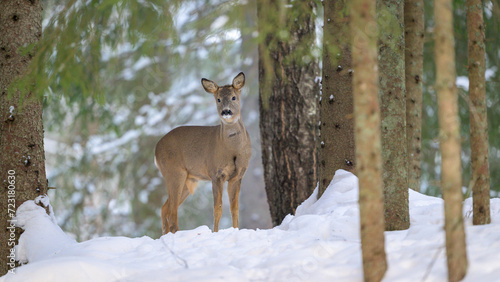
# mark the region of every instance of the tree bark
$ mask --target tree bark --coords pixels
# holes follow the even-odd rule
[[[444,200],[445,220],[446,246],[449,281],[459,281],[465,276],[467,269],[467,261],[464,229],[462,212],[461,171],[461,155],[458,108],[458,99],[456,86],[455,59],[453,28],[452,0],[435,0],[434,4],[435,26],[435,44],[436,78],[436,87],[439,111],[438,116],[440,128],[439,135],[442,159],[441,170],[441,186]]]
[[[490,213],[490,183],[489,166],[488,143],[488,129],[485,84],[485,27],[483,19],[483,8],[481,0],[466,0],[467,12],[468,52],[469,86],[470,106],[469,108],[470,120],[471,148],[471,157],[473,192],[473,225],[489,224],[491,222]]]
[[[377,0],[377,18],[379,26],[379,88],[381,107],[382,149],[385,217],[385,230],[401,230],[409,228],[408,183],[407,173],[406,134],[405,68],[404,53],[405,42],[404,33],[404,0]]]
[[[38,96],[31,92],[32,84],[20,85],[19,89],[12,89],[12,83],[26,73],[29,64],[37,49],[32,47],[40,39],[42,31],[42,2],[38,0],[30,1],[15,0],[10,1],[0,1],[0,142],[0,176],[2,189],[0,203],[0,214],[1,222],[0,235],[1,249],[0,276],[11,270],[9,255],[14,241],[14,229],[6,229],[12,225],[10,221],[16,210],[24,201],[32,199],[47,192],[47,183],[45,171],[43,139],[42,102]]]
[[[405,39],[405,77],[406,99],[406,128],[408,164],[408,187],[416,191],[420,191],[421,159],[421,143],[422,111],[422,94],[424,31],[424,0],[405,0],[404,11]]]
[[[351,39],[349,26],[348,1],[343,0],[339,1],[327,0],[324,3],[323,55],[322,96],[320,102],[320,145],[318,151],[319,166],[318,164],[319,194],[320,196],[331,182],[336,170],[340,169],[355,172],[355,153],[353,107],[352,78]]]
[[[361,243],[364,277],[364,281],[380,281],[386,272],[387,264],[385,252],[383,190],[382,171],[380,116],[378,93],[377,46],[377,24],[375,18],[375,2],[370,0],[353,0],[351,4],[351,27],[353,39],[352,48],[352,60],[354,72],[353,83],[357,172],[359,180],[359,196],[361,235]]]
[[[310,196],[317,182],[316,163],[316,145],[315,140],[318,117],[316,104],[318,89],[315,79],[318,69],[318,65],[314,56],[310,53],[315,37],[315,29],[313,9],[313,2],[286,2],[291,8],[285,7],[283,1],[267,0],[258,1],[258,16],[259,34],[262,40],[259,45],[259,65],[260,121],[263,165],[264,169],[264,179],[273,225],[279,225],[287,214],[294,213],[297,206]]]

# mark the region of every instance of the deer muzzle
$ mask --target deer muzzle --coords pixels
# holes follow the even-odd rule
[[[231,110],[227,109],[224,109],[221,113],[221,117],[225,119],[231,118],[233,114]]]

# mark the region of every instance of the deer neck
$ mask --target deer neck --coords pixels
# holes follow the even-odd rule
[[[232,143],[233,142],[238,141],[246,137],[246,129],[240,117],[238,121],[233,124],[226,124],[223,122],[221,122],[220,131],[220,136],[224,141]]]

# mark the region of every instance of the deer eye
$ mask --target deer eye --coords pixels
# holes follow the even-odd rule
[[[233,101],[237,99],[236,98],[234,95],[232,98]]]
[[[216,100],[220,103],[222,101],[219,99]]]

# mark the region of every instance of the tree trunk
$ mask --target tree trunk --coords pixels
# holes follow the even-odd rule
[[[408,166],[408,187],[416,191],[420,191],[421,159],[421,138],[422,116],[422,89],[423,67],[424,19],[424,0],[405,0],[404,14],[405,36],[405,77],[406,99],[406,127]]]
[[[489,193],[490,187],[489,162],[488,149],[488,133],[485,82],[485,36],[483,16],[483,9],[481,0],[466,0],[467,12],[468,52],[469,85],[470,105],[469,109],[470,117],[471,151],[471,157],[473,192],[473,225],[488,224],[491,222],[490,213],[490,197]]]
[[[319,188],[319,196],[323,193],[331,181],[336,170],[340,169],[355,172],[355,154],[354,131],[352,85],[351,41],[349,25],[349,16],[347,7],[348,1],[344,0],[339,1],[327,0],[324,3],[323,55],[322,97],[320,103],[320,145],[318,151],[319,164],[318,168]]]
[[[0,276],[12,270],[12,265],[9,257],[15,238],[14,228],[6,229],[11,226],[10,218],[15,215],[15,211],[24,201],[32,199],[47,192],[47,183],[45,171],[43,139],[42,102],[30,89],[33,85],[22,85],[20,89],[10,89],[12,82],[23,75],[26,71],[36,49],[22,48],[36,44],[41,37],[42,29],[42,2],[37,0],[31,1],[11,0],[13,1],[0,1],[0,119],[0,176],[2,188],[0,204],[1,229],[0,227],[1,257]]]
[[[439,111],[438,115],[440,128],[439,135],[442,159],[441,176],[441,186],[444,200],[446,245],[449,281],[459,281],[465,276],[467,268],[467,261],[463,220],[462,213],[461,170],[461,154],[458,109],[458,99],[456,85],[454,41],[453,31],[452,0],[435,0],[434,4],[435,26],[435,39],[436,87]]]
[[[409,228],[408,183],[407,173],[406,134],[406,108],[405,91],[404,30],[404,0],[392,0],[388,1],[377,0],[377,18],[379,25],[379,92],[381,104],[382,149],[384,190],[385,230],[401,230]]]
[[[273,224],[278,226],[287,214],[294,213],[297,206],[310,196],[317,182],[316,173],[316,149],[315,140],[318,117],[316,104],[318,88],[315,79],[318,69],[318,65],[314,56],[310,53],[315,37],[315,30],[313,8],[312,2],[287,2],[292,8],[285,7],[282,1],[258,1],[258,16],[259,34],[262,40],[259,45],[259,61],[260,123],[265,186]]]
[[[359,180],[359,196],[361,235],[361,242],[364,278],[365,281],[380,281],[386,272],[387,266],[384,237],[384,217],[383,194],[380,120],[378,89],[377,53],[377,26],[375,18],[375,2],[370,0],[353,0],[351,4],[351,26],[353,42],[352,59],[354,72],[353,83],[356,151],[357,172]]]

